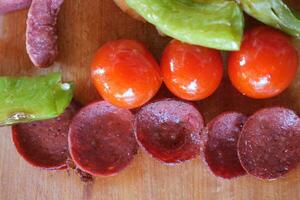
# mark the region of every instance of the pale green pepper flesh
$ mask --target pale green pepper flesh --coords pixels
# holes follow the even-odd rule
[[[33,121],[54,118],[60,115],[71,102],[73,95],[73,84],[67,83],[61,83],[61,73],[53,73],[46,76],[26,77],[0,77],[0,126],[11,125],[16,123]]]
[[[262,22],[273,27],[280,29],[285,32],[293,36],[300,37],[300,19],[298,15],[298,14],[293,11],[281,0],[240,0],[241,5],[245,12],[246,12],[253,17]]]
[[[239,6],[235,1],[213,0],[208,1],[200,0],[195,1],[193,0],[126,0],[128,5],[149,22],[156,26],[158,30],[167,35],[184,42],[223,50],[238,50],[242,39],[244,24],[243,12]]]

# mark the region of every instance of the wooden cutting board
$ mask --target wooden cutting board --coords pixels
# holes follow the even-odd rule
[[[0,128],[0,200],[88,200],[92,199],[99,200],[199,200],[212,200],[219,199],[226,200],[245,199],[258,200],[300,200],[300,168],[292,172],[285,178],[271,182],[258,180],[250,176],[246,176],[229,181],[217,178],[210,173],[200,158],[174,167],[165,166],[154,160],[141,151],[131,165],[117,176],[105,178],[97,178],[93,184],[87,185],[83,184],[73,172],[49,172],[34,168],[25,162],[17,153],[11,141],[10,128]],[[25,29],[26,11],[0,16],[0,75],[23,75],[44,74],[51,71],[62,71],[66,81],[76,81],[76,98],[83,103],[94,101],[100,98],[93,87],[89,78],[89,65],[93,54],[105,41],[120,38],[133,38],[145,42],[158,60],[165,45],[169,40],[158,35],[154,27],[150,25],[135,21],[119,10],[111,0],[67,0],[64,5],[59,18],[59,41],[60,55],[54,66],[48,69],[38,69],[33,67],[27,56],[25,49]],[[265,100],[252,100],[237,93],[226,77],[218,91],[212,97],[198,103],[207,121],[222,111],[237,110],[249,114],[260,108],[273,105],[285,106],[294,109],[300,114],[300,70],[297,78],[289,89],[281,95],[273,99]],[[300,47],[300,42],[294,43]]]

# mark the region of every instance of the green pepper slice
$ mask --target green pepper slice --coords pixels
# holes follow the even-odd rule
[[[11,125],[17,123],[48,119],[59,116],[71,102],[73,94],[73,84],[69,83],[61,83],[61,73],[53,73],[46,76],[26,77],[0,77],[0,126]]]
[[[297,16],[295,12],[290,9],[282,0],[240,0],[241,5],[243,8],[245,12],[246,12],[253,17],[262,22],[271,26],[279,29],[293,36],[300,37],[300,20]]]
[[[156,26],[158,30],[167,35],[184,42],[223,50],[237,50],[239,49],[243,33],[244,23],[243,11],[235,1],[213,0],[132,0],[126,0],[127,5],[134,10],[149,22]]]

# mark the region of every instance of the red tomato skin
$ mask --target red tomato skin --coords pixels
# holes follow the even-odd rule
[[[243,94],[251,98],[260,99],[270,98],[280,94],[291,84],[297,72],[299,62],[297,52],[293,46],[289,37],[283,33],[270,27],[260,26],[246,32],[240,50],[235,52],[230,53],[228,63],[228,75],[234,87]]]
[[[91,77],[96,88],[103,98],[116,106],[128,109],[138,108],[150,100],[156,93],[159,89],[162,83],[162,79],[159,66],[154,58],[142,43],[134,40],[127,40],[123,39],[123,40],[110,41],[103,45],[97,52],[91,64]]]
[[[172,40],[166,48],[164,52],[162,57],[161,64],[163,76],[164,81],[169,90],[175,95],[180,98],[187,100],[196,101],[204,99],[213,94],[216,90],[220,84],[223,76],[223,68],[222,59],[220,51],[204,47],[187,44],[181,42],[176,40]]]

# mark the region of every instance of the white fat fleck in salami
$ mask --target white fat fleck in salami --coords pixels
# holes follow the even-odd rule
[[[16,11],[19,10],[29,8],[30,4],[31,4],[32,0],[0,0],[0,14],[3,14]]]
[[[47,67],[54,63],[58,53],[58,49],[57,40],[58,39],[57,32],[57,19],[60,8],[64,0],[33,0],[29,10],[27,21],[26,40],[26,44],[27,52],[31,60],[35,66],[42,67]]]

